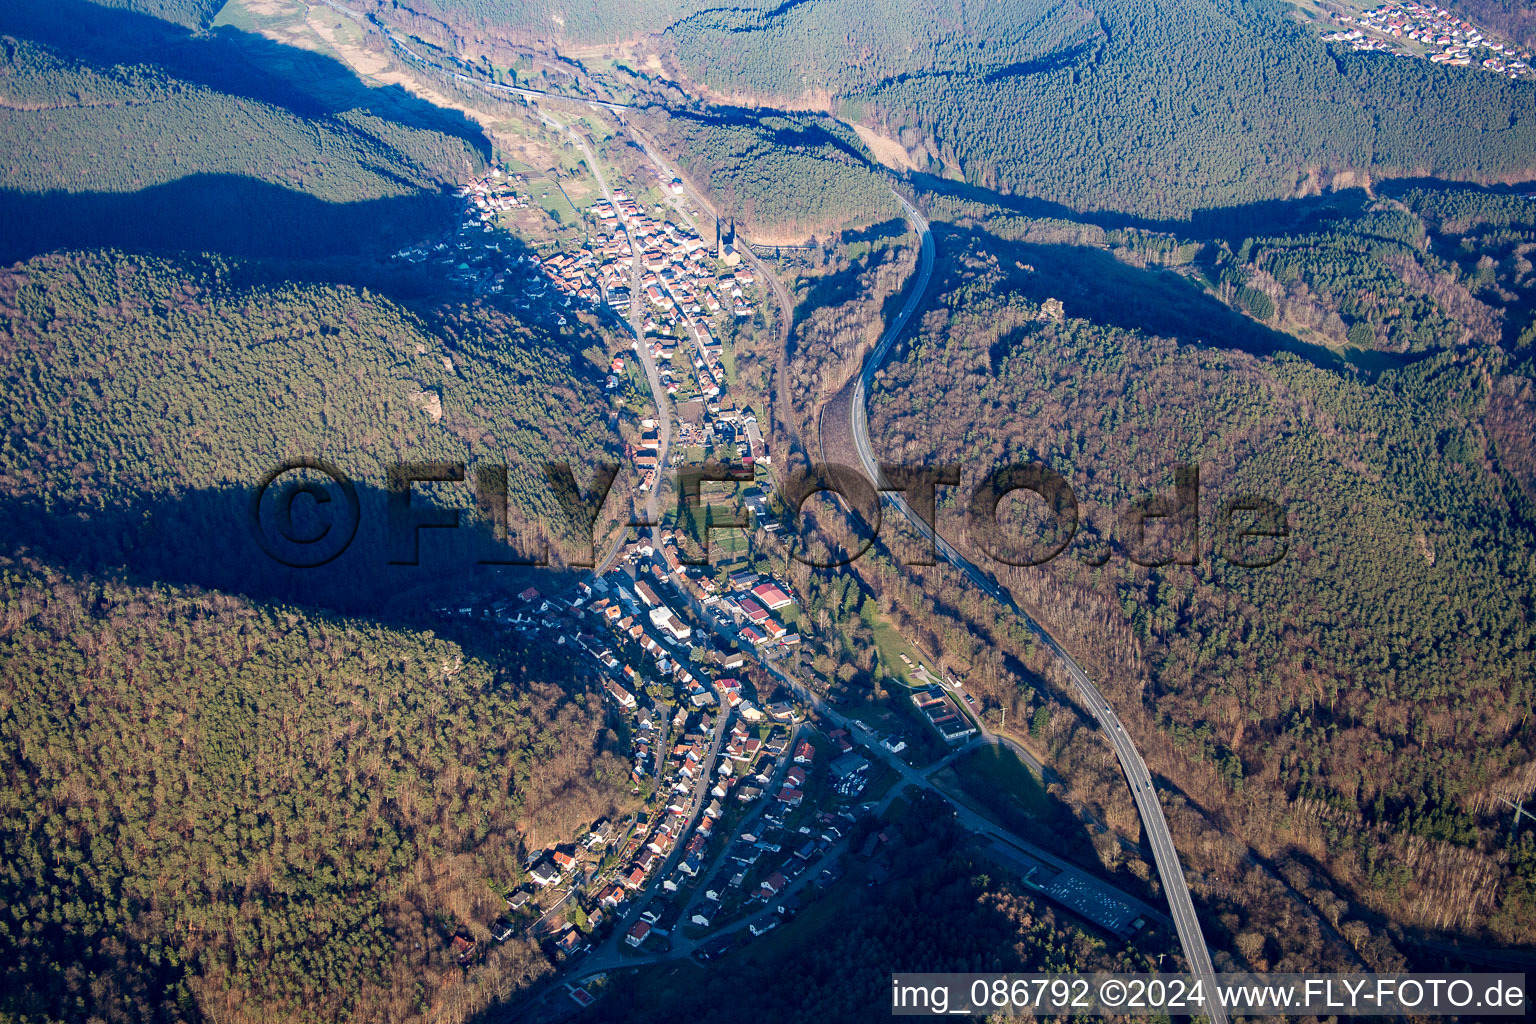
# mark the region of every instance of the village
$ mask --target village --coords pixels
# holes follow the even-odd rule
[[[752,667],[800,642],[798,633],[784,622],[798,611],[787,582],[744,569],[727,575],[681,564],[673,535],[665,534],[659,550],[642,541],[621,566],[550,599],[529,588],[512,601],[478,611],[480,617],[569,646],[600,674],[605,702],[628,731],[634,792],[646,798],[645,809],[623,821],[598,823],[573,841],[530,853],[526,883],[507,895],[507,913],[491,925],[492,936],[502,941],[522,930],[538,939],[561,965],[605,943],[624,951],[669,951],[676,940],[687,939],[701,960],[721,953],[731,943],[706,941],[720,929],[761,936],[841,874],[837,862],[853,826],[877,810],[874,801],[897,780],[895,774],[857,747],[848,730],[810,724],[807,706],[785,687],[760,685],[772,677]],[[913,701],[945,743],[962,742],[976,733],[947,693],[925,694]],[[870,858],[899,837],[887,828],[867,845]],[[907,750],[905,738],[882,737],[886,756]],[[462,943],[454,949],[472,956],[473,948]]]
[[[598,673],[606,703],[629,737],[633,790],[646,808],[623,821],[595,823],[589,833],[529,857],[526,883],[507,895],[507,912],[489,927],[496,942],[520,933],[536,938],[556,964],[564,964],[602,943],[637,954],[669,945],[683,929],[696,941],[711,929],[746,922],[747,934],[761,934],[794,910],[797,885],[814,863],[822,886],[837,875],[836,867],[819,863],[867,808],[858,804],[874,773],[843,731],[818,732],[805,724],[805,707],[786,692],[759,692],[751,666],[784,657],[800,643],[791,586],[741,567],[732,573],[684,564],[676,533],[665,531],[658,548],[642,537],[620,566],[551,598],[530,587],[514,599],[441,610],[569,647]],[[753,317],[755,276],[734,250],[729,229],[708,246],[695,230],[652,215],[622,188],[590,205],[585,243],[545,255],[508,258],[498,231],[503,213],[528,208],[527,180],[496,167],[459,190],[466,206],[454,239],[397,253],[405,261],[438,263],[452,279],[481,294],[508,296],[517,307],[592,308],[625,317],[639,301],[643,332],[631,345],[653,359],[675,417],[675,449],[713,452],[747,468],[772,464],[754,413],[731,396],[718,323]],[[649,491],[665,468],[656,420],[646,417],[627,453]],[[771,532],[766,479],[745,488],[742,501]],[[467,964],[479,953],[475,939],[461,930],[452,949]],[[621,354],[613,359],[605,386],[615,391],[630,368]],[[898,736],[889,749],[907,748]]]
[[[794,671],[805,621],[792,583],[765,572],[762,544],[783,527],[773,500],[773,460],[754,411],[762,396],[733,393],[729,326],[757,315],[761,281],[735,246],[734,227],[717,226],[712,246],[683,217],[668,219],[658,193],[678,209],[681,186],[657,167],[647,201],[616,188],[584,211],[582,242],[538,255],[505,253],[504,219],[532,202],[526,177],[495,167],[462,188],[463,216],[453,239],[400,252],[401,260],[433,262],[475,293],[504,297],[533,316],[592,310],[629,323],[634,360],[612,355],[605,384],[609,392],[647,387],[643,363],[653,360],[669,430],[644,414],[625,452],[640,477],[639,492],[653,493],[667,468],[711,458],[735,470],[725,521],[745,526],[716,533],[681,514],[630,543],[619,563],[547,597],[531,585],[512,598],[488,596],[440,612],[566,649],[588,667],[629,754],[631,794],[641,809],[527,853],[524,878],[506,893],[505,911],[487,926],[492,943],[519,936],[535,941],[555,968],[557,1004],[588,1006],[606,972],[679,955],[706,963],[781,926],[851,871],[872,886],[885,880],[904,841],[891,804],[922,792],[945,799],[994,860],[1034,889],[1115,936],[1128,937],[1160,913],[1022,838],[937,789],[931,776],[979,748],[1000,742],[981,722],[979,706],[960,680],[901,653],[909,683],[892,713],[853,718],[801,683]],[[450,950],[466,966],[486,952],[469,928],[458,929]],[[717,499],[700,495],[706,521]]]
[[[1431,62],[1457,67],[1475,66],[1516,79],[1536,77],[1530,63],[1533,55],[1513,44],[1487,37],[1471,23],[1443,7],[1402,0],[1386,0],[1381,5],[1356,16],[1336,14],[1332,18],[1345,27],[1322,37],[1329,42],[1349,42],[1353,50],[1383,52],[1401,56],[1426,56]]]
[[[446,238],[405,247],[392,255],[395,260],[437,267],[452,281],[477,294],[509,297],[519,311],[567,310],[576,306],[624,314],[631,305],[630,270],[636,257],[630,241],[640,247],[641,285],[646,312],[644,326],[656,353],[669,362],[677,341],[688,336],[699,348],[690,361],[697,373],[697,392],[718,397],[724,374],[721,345],[713,336],[709,320],[724,311],[739,320],[753,317],[756,307],[745,291],[755,282],[726,237],[709,246],[692,228],[654,217],[623,190],[615,190],[613,203],[601,198],[579,215],[588,227],[581,242],[540,256],[531,244],[507,237],[506,215],[531,208],[528,178],[495,165],[458,189],[462,206],[454,232]],[[674,380],[668,392],[675,394],[683,385]],[[656,188],[678,188],[674,182]]]
[[[706,963],[775,929],[827,893],[850,870],[874,886],[887,877],[904,836],[886,813],[899,794],[933,790],[930,775],[989,741],[961,679],[910,662],[916,683],[901,702],[908,712],[874,722],[845,715],[772,666],[799,643],[800,606],[787,580],[753,570],[686,565],[671,531],[660,531],[659,545],[640,539],[618,566],[548,597],[533,586],[494,604],[441,610],[568,649],[592,669],[611,720],[621,723],[630,761],[630,785],[642,808],[620,820],[601,820],[557,843],[526,853],[526,880],[506,893],[505,912],[488,927],[494,942],[520,935],[536,940],[557,969],[555,993],[581,1007],[597,999],[589,985],[613,970],[681,955]],[[956,803],[961,822],[1000,864],[1044,896],[1114,936],[1126,938],[1166,915]],[[482,952],[468,929],[460,929],[451,947],[464,964]]]
[[[622,321],[636,301],[641,302],[641,337],[631,341],[632,352],[644,346],[657,365],[660,381],[677,412],[677,463],[686,449],[728,452],[730,461],[746,466],[771,463],[754,411],[729,395],[728,348],[717,330],[726,320],[749,321],[757,313],[756,276],[734,249],[734,228],[723,229],[711,245],[691,227],[648,213],[640,200],[621,188],[591,204],[583,216],[590,225],[581,243],[539,255],[507,236],[505,216],[531,207],[528,178],[494,166],[457,190],[463,205],[454,234],[438,241],[406,247],[393,255],[396,260],[435,267],[450,281],[477,294],[507,298],[519,312],[532,318],[551,317],[561,327],[575,308],[603,312]],[[640,440],[626,451],[641,476],[640,492],[650,491],[664,470],[655,421],[646,419]],[[618,354],[611,361],[604,386],[611,392],[619,392],[629,380],[643,388],[641,369]],[[744,496],[755,512],[763,513],[767,500],[758,492]],[[681,185],[662,181],[653,169],[656,191],[676,193]],[[632,271],[638,258],[640,296],[632,295]]]

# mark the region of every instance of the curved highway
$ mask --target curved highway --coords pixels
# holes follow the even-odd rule
[[[1126,777],[1148,838],[1190,973],[1203,980],[1208,994],[1214,994],[1215,972],[1163,811],[1143,759],[1110,705],[1085,672],[1055,638],[1013,601],[1010,595],[961,554],[910,508],[899,492],[887,491],[884,496],[926,539],[933,541],[936,551],[992,599],[1014,612],[1034,635],[1056,656],[1109,739]],[[850,414],[851,430],[864,472],[879,486],[885,483],[871,448],[865,404],[870,382],[922,300],[931,279],[936,250],[928,222],[907,198],[897,195],[909,219],[922,238],[915,288],[865,362],[854,391]],[[1220,1006],[1210,1006],[1208,1013],[1214,1024],[1226,1024],[1227,1015]]]
[[[1060,662],[1109,739],[1124,772],[1148,837],[1190,972],[1206,982],[1207,991],[1214,993],[1214,969],[1171,836],[1146,765],[1115,713],[1084,670],[1050,634],[1012,600],[1008,593],[953,547],[911,509],[899,492],[885,491],[884,496],[943,557],[995,601],[1013,611]],[[869,384],[925,295],[935,263],[935,247],[928,222],[908,199],[893,191],[920,237],[920,255],[915,287],[863,366],[851,401],[851,431],[863,470],[878,487],[885,483],[871,449],[865,405]],[[394,33],[384,30],[390,41],[417,62],[483,87],[532,99],[561,99],[607,109],[617,115],[627,108],[625,104],[568,97],[480,81],[436,65],[410,50]],[[658,404],[663,433],[663,453],[670,425],[663,392],[648,353],[639,345],[640,357]],[[583,149],[606,197],[612,198],[594,157],[580,134],[539,112],[549,126],[568,132]],[[750,256],[774,291],[789,318],[792,306],[780,283]],[[623,532],[596,569],[600,574],[618,559]],[[1227,1024],[1227,1015],[1220,1006],[1211,1006],[1207,1012],[1214,1024]],[[366,17],[332,0],[320,0],[333,9],[360,20]],[[656,165],[667,167],[645,139],[639,142]],[[706,210],[711,206],[683,179],[691,196]],[[654,522],[658,489],[654,487],[648,502]]]

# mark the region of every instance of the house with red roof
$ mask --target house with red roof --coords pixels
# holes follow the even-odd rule
[[[758,893],[766,898],[779,894],[787,886],[788,880],[781,872],[775,871],[762,882]]]
[[[793,598],[772,582],[766,582],[752,588],[751,594],[769,610],[774,610],[794,603]]]

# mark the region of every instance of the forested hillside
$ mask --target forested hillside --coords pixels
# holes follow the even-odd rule
[[[1528,179],[1536,168],[1536,88],[1479,71],[1328,49],[1272,0],[1221,0],[1079,3],[1074,0],[1014,0],[976,5],[950,0],[809,0],[790,4],[753,0],[718,6],[669,0],[636,4],[494,5],[475,0],[405,0],[378,7],[378,17],[449,46],[474,51],[497,39],[570,47],[620,41],[660,55],[670,77],[715,100],[784,109],[813,107],[872,127],[902,144],[923,170],[954,175],[986,188],[1045,200],[1079,211],[1120,211],[1157,219],[1181,219],[1200,209],[1242,205],[1315,191],[1334,181],[1411,175],[1486,182]]]
[[[963,487],[942,490],[939,527],[1084,663],[1147,759],[1219,968],[1401,970],[1433,944],[1536,945],[1536,831],[1512,832],[1506,804],[1536,790],[1536,247],[1536,88],[1489,73],[1327,47],[1278,0],[363,0],[218,12],[223,0],[0,0],[0,1022],[446,1022],[497,1010],[555,963],[631,963],[624,917],[594,922],[600,885],[647,876],[631,905],[686,907],[745,823],[747,788],[693,808],[732,833],[699,847],[669,825],[695,770],[724,778],[698,718],[604,705],[597,663],[642,695],[696,708],[678,687],[727,663],[706,617],[685,613],[694,643],[603,644],[527,586],[560,594],[593,552],[591,487],[601,464],[626,463],[597,530],[623,522],[646,442],[661,460],[742,460],[749,435],[763,492],[811,457],[848,462],[851,382],[913,285],[920,249],[893,186],[931,216],[939,255],[931,285],[869,390],[869,437],[885,463],[963,466]],[[707,968],[681,957],[614,975],[588,1021],[884,1019],[890,970],[1148,970],[1177,944],[1156,919],[1125,944],[1085,930],[1042,902],[912,779],[879,815],[855,816],[888,789],[832,800],[821,756],[787,831],[850,810],[832,885],[812,862],[798,917]],[[1155,902],[1163,895],[1119,764],[1038,632],[948,565],[901,565],[891,520],[868,556],[832,575],[796,562],[764,531],[744,559],[795,592],[762,627],[799,630],[761,652],[856,715],[914,709],[891,677],[922,660],[959,677],[973,712],[1041,758],[1041,816],[1017,793],[993,811]],[[965,531],[961,498],[988,468],[1046,462],[1072,484],[1080,522],[1063,554],[1039,568],[1006,566]],[[650,173],[651,138],[748,242],[823,244],[731,269],[679,228],[697,213]],[[542,898],[495,944],[487,929],[540,850],[645,807]],[[681,342],[671,354],[678,400],[720,387],[638,438],[650,365],[612,325],[627,293],[635,332],[665,344],[707,326],[723,347]],[[1144,537],[1124,514],[1199,464],[1198,523],[1157,515]],[[1466,0],[1468,11],[1529,40],[1530,13],[1508,0]],[[977,801],[1015,775],[962,775],[958,757],[941,775]],[[381,26],[427,39],[410,68]],[[559,955],[532,921],[577,924]],[[1002,508],[1008,528],[1039,526],[1019,495]],[[624,233],[595,199],[624,186]],[[942,757],[937,739],[911,733],[906,758]],[[753,667],[758,707],[789,697]],[[1266,501],[1283,508],[1283,541],[1262,534]],[[489,97],[488,80],[556,93]]]
[[[1510,357],[1471,331],[1435,354],[1363,377],[1321,349],[1287,349],[1255,327],[1246,337],[1165,272],[1135,270],[1066,245],[1013,243],[980,227],[944,228],[939,301],[871,397],[871,435],[885,457],[988,467],[1014,460],[1044,460],[1075,488],[1084,525],[1071,549],[1044,569],[1009,571],[987,561],[1050,621],[1060,607],[1076,607],[1085,647],[1130,645],[1131,655],[1100,666],[1109,687],[1142,721],[1141,743],[1212,812],[1229,816],[1259,852],[1303,849],[1374,910],[1415,925],[1488,931],[1500,941],[1530,941],[1529,881],[1495,797],[1530,791],[1536,674],[1536,543],[1530,505],[1499,464],[1487,421],[1498,393],[1517,394],[1520,377],[1499,379]],[[1146,570],[1132,563],[1117,516],[1136,498],[1170,489],[1173,465],[1201,464],[1201,567]],[[1273,567],[1249,570],[1217,556],[1233,536],[1218,526],[1220,504],[1244,494],[1282,501],[1290,529],[1289,554]]]
[[[556,339],[493,310],[445,305],[424,318],[364,289],[264,281],[261,269],[215,259],[157,259],[108,253],[44,256],[0,274],[0,372],[4,378],[5,441],[0,459],[0,507],[8,537],[84,565],[122,564],[160,578],[316,600],[351,609],[378,609],[400,581],[439,576],[448,566],[472,568],[478,556],[465,535],[427,541],[425,550],[443,560],[430,571],[386,566],[385,471],[394,462],[446,459],[468,464],[466,483],[435,485],[442,506],[462,509],[468,534],[478,465],[506,464],[511,530],[530,553],[539,537],[568,542],[578,534],[547,483],[542,465],[550,459],[572,463],[583,482],[591,464],[617,445],[590,364],[573,352],[595,339]],[[364,505],[357,542],[331,566],[288,575],[257,547],[247,520],[247,502],[265,474],[294,456],[327,459],[356,482]]]
[[[462,140],[424,131],[386,133],[386,126],[359,109],[328,119],[303,119],[279,107],[228,94],[176,78],[154,64],[93,66],[26,40],[7,39],[0,74],[5,96],[0,131],[7,153],[1,187],[13,191],[85,193],[134,191],[194,174],[241,174],[337,203],[398,196],[458,179],[474,165],[474,155]]]
[[[489,145],[458,115],[365,87],[329,57],[259,51],[263,42],[195,32],[219,4],[26,2],[0,8],[0,307],[0,761],[6,795],[0,802],[0,1019],[37,1021],[461,1020],[548,970],[548,958],[523,936],[492,946],[487,930],[533,850],[630,807],[628,771],[591,679],[557,647],[526,648],[515,635],[461,628],[434,611],[443,601],[509,593],[501,562],[553,546],[555,560],[580,555],[586,524],[572,521],[543,471],[547,460],[571,463],[583,484],[593,461],[617,454],[596,368],[581,350],[608,345],[592,315],[524,319],[386,257],[401,244],[442,238],[458,221],[450,189],[482,165]],[[464,482],[415,483],[406,514],[458,511],[460,530],[391,530],[386,471],[398,463],[465,463]],[[324,460],[347,484],[309,470],[279,478],[255,501],[265,477],[298,460]],[[328,537],[341,543],[323,567],[289,557]],[[482,954],[465,963],[448,950],[456,931],[482,939]],[[481,471],[503,467],[504,485],[477,491]]]
[[[205,28],[227,0],[91,0],[106,7],[116,7],[158,18],[190,28]]]
[[[616,810],[627,792],[627,764],[605,749],[600,700],[550,648],[482,655],[446,639],[284,607],[256,606],[226,595],[71,576],[6,560],[0,590],[0,849],[0,1018],[33,1021],[457,1020],[549,968],[535,946],[519,938],[466,971],[455,964],[447,943],[461,926],[485,942],[487,923],[505,908],[497,889],[519,880],[523,851]]]
[[[753,242],[796,242],[851,226],[863,226],[895,216],[900,210],[886,183],[870,169],[843,128],[830,120],[774,117],[734,122],[710,117],[679,114],[636,117],[679,161],[691,179],[713,196],[722,216],[735,219]]]
[[[303,116],[286,107],[177,78],[157,64],[107,65],[80,59],[27,39],[0,37],[0,211],[9,226],[0,245],[0,259],[15,259],[56,247],[116,245],[138,248],[211,249],[261,255],[305,256],[374,251],[439,230],[450,214],[443,188],[480,164],[481,155],[462,138],[388,122],[361,108]]]
[[[970,182],[1083,210],[1118,210],[1156,218],[1183,218],[1195,209],[1242,204],[1294,194],[1349,170],[1480,180],[1530,176],[1536,144],[1536,89],[1478,73],[1356,54],[1329,54],[1271,3],[1228,0],[1080,5],[1029,0],[985,4],[812,1],[767,9],[748,5],[700,13],[669,28],[666,40],[682,74],[717,93],[770,103],[815,100],[883,130],[939,166],[959,167]],[[861,41],[851,53],[844,40]]]
[[[857,375],[865,357],[884,331],[886,314],[916,268],[915,235],[902,233],[906,222],[896,219],[869,232],[883,234],[873,242],[847,242],[847,233],[834,258],[818,274],[806,276],[786,354],[784,417],[791,420],[791,434],[800,437],[816,437],[815,425],[823,405]]]
[[[1358,192],[1343,195],[1282,233],[1261,234],[1243,239],[1234,251],[1224,244],[1210,249],[1207,260],[1225,298],[1261,322],[1275,324],[1306,340],[1402,353],[1449,349],[1472,343],[1500,345],[1520,359],[1520,335],[1530,323],[1534,300],[1529,252],[1536,247],[1536,201],[1512,194],[1414,187],[1373,200]]]
[[[1415,242],[1422,242],[1422,225],[1412,215],[1383,211],[1372,224],[1350,225],[1326,233],[1247,240],[1236,257],[1247,273],[1237,300],[1258,319],[1311,328],[1333,342],[1405,352],[1455,347],[1462,339],[1464,329],[1429,296],[1409,286],[1395,268],[1421,267],[1416,260]],[[1492,311],[1479,326],[1489,329]]]
[[[378,16],[421,32],[425,37],[440,41],[465,42],[485,37],[523,42],[615,43],[655,32],[701,7],[699,0],[628,0],[622,4],[604,0],[430,0],[369,0],[357,4],[358,9],[372,9]]]

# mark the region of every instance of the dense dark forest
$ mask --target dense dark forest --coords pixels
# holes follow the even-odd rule
[[[1183,287],[1181,276],[1066,245],[1021,242],[1022,218],[999,218],[1000,236],[973,222],[941,229],[944,253],[936,307],[872,396],[871,432],[889,458],[938,460],[985,468],[1012,460],[1044,460],[1074,485],[1083,525],[1070,551],[1045,568],[1004,573],[1018,593],[1086,609],[1130,627],[1127,662],[1104,671],[1142,708],[1149,749],[1187,766],[1179,772],[1210,812],[1230,817],[1258,851],[1305,850],[1375,910],[1416,926],[1486,931],[1502,941],[1529,941],[1530,884],[1496,797],[1529,789],[1536,657],[1533,508],[1518,476],[1530,444],[1521,441],[1507,470],[1501,437],[1513,435],[1531,384],[1521,369],[1531,279],[1518,256],[1477,284],[1480,255],[1426,236],[1426,224],[1401,206],[1334,220],[1334,233],[1239,245],[1237,267],[1346,247],[1368,262],[1312,263],[1314,303],[1348,321],[1359,292],[1375,290],[1385,307],[1438,328],[1417,357],[1375,363],[1367,376],[1321,344],[1299,345],[1253,322],[1276,311],[1227,288],[1251,329],[1231,322],[1217,295]],[[1203,553],[1198,567],[1145,569],[1130,562],[1117,517],[1134,499],[1170,488],[1173,465],[1200,462]],[[1216,518],[1223,502],[1255,493],[1285,504],[1290,553],[1269,569],[1243,569],[1212,551],[1233,539]],[[1465,224],[1520,221],[1506,198],[1409,194],[1404,202]],[[1412,270],[1371,247],[1382,239],[1416,254],[1447,280],[1430,295],[1416,287]]]
[[[1305,339],[1401,353],[1417,353],[1479,343],[1499,345],[1518,360],[1524,357],[1520,336],[1532,319],[1530,250],[1536,247],[1536,200],[1508,194],[1411,188],[1373,200],[1358,192],[1343,194],[1283,233],[1244,238],[1234,251],[1225,244],[1210,249],[1207,260],[1219,294],[1263,323],[1273,323]]]
[[[790,341],[787,362],[788,411],[797,416],[799,436],[813,436],[815,419],[823,403],[838,392],[861,368],[864,354],[883,333],[885,308],[892,296],[898,294],[915,266],[916,256],[910,245],[873,248],[858,258],[830,266],[822,276],[809,277]]]
[[[770,385],[798,441],[813,438],[903,295],[915,254],[865,125],[932,214],[941,256],[928,301],[874,386],[869,416],[877,453],[896,463],[1047,461],[1075,487],[1082,528],[1048,567],[995,571],[1089,665],[1153,768],[1222,968],[1404,967],[1411,941],[1536,942],[1536,837],[1511,832],[1504,804],[1536,786],[1536,201],[1508,187],[1536,170],[1536,89],[1479,72],[1327,49],[1272,0],[1003,0],[747,0],[720,8],[691,0],[356,0],[353,5],[497,76],[489,44],[626,44],[611,76],[657,109],[629,113],[752,240],[789,241],[887,222],[806,256],[792,331]],[[544,954],[520,936],[463,967],[446,950],[459,928],[483,940],[528,852],[633,807],[627,760],[584,662],[435,610],[521,590],[520,561],[550,543],[557,565],[588,553],[543,464],[570,462],[580,482],[621,449],[599,371],[612,340],[590,313],[520,315],[387,259],[391,250],[453,231],[453,187],[490,155],[479,125],[395,87],[365,87],[338,61],[210,26],[220,0],[25,0],[0,7],[0,665],[0,1018],[31,1021],[466,1020],[549,970]],[[897,804],[902,843],[717,971],[671,964],[616,983],[591,1020],[885,1017],[890,965],[917,970],[1142,969],[1162,935],[1128,948],[1082,933],[1009,879],[931,803]],[[892,624],[947,664],[1051,764],[1053,793],[1108,823],[1086,846],[1155,892],[1122,778],[1032,635],[942,568],[908,570],[879,547],[853,571],[827,578],[786,562],[828,643],[808,642],[810,668],[856,695],[891,683],[875,637]],[[1120,513],[1187,461],[1201,465],[1200,553],[1195,566],[1136,564]],[[285,527],[278,491],[252,502],[258,483],[287,460],[320,457],[357,484],[357,537],[330,563],[309,569],[274,558],[270,529],[344,533],[345,492],[309,473]],[[456,530],[392,531],[387,466],[440,460],[467,465],[464,481],[417,482],[411,509],[459,512]],[[1257,494],[1285,506],[1284,558],[1250,569],[1221,510]],[[1505,0],[1465,0],[1468,12],[1530,40],[1530,12]],[[486,506],[476,472],[504,465],[506,510]],[[966,540],[952,496],[945,533]]]
[[[379,6],[378,17],[451,47],[485,47],[499,40],[585,44],[634,40],[658,50],[683,88],[729,102],[783,109],[817,109],[873,127],[902,145],[921,170],[954,176],[988,189],[1046,200],[1077,211],[1119,211],[1156,219],[1182,219],[1194,212],[1310,193],[1337,180],[1425,175],[1484,182],[1529,178],[1536,145],[1536,89],[1479,71],[1328,49],[1274,0],[1078,4],[1027,0],[982,4],[901,0],[753,2],[721,7],[675,2],[611,5],[486,4],[472,0],[407,0]]]
[[[0,187],[13,191],[82,193],[134,191],[193,174],[242,174],[338,203],[403,195],[456,180],[478,165],[478,156],[463,139],[390,124],[360,108],[324,118],[303,118],[284,107],[226,93],[175,77],[156,64],[93,66],[27,40],[14,38],[4,42],[5,101],[0,128],[7,155]],[[39,152],[50,153],[50,161],[32,159]]]
[[[676,157],[690,178],[713,196],[722,216],[733,218],[751,239],[796,241],[848,227],[884,221],[899,211],[884,179],[869,169],[862,154],[843,136],[847,131],[828,119],[768,118],[730,121],[723,118],[680,114],[636,118]]]
[[[303,117],[288,108],[175,78],[156,64],[98,66],[31,41],[0,37],[0,210],[7,222],[0,258],[15,259],[57,247],[116,245],[139,248],[216,249],[254,255],[311,256],[377,251],[440,229],[450,214],[442,183],[459,179],[482,158],[464,139],[387,121],[362,108]]]
[[[581,350],[607,345],[592,317],[522,318],[385,259],[393,247],[440,237],[456,224],[449,188],[482,165],[488,145],[449,114],[396,94],[370,91],[329,58],[297,54],[285,83],[245,58],[262,44],[185,31],[206,25],[218,3],[130,3],[106,7],[67,1],[10,5],[0,14],[0,259],[20,261],[0,270],[0,561],[0,756],[7,796],[0,802],[1,1018],[34,1021],[463,1019],[549,969],[545,955],[520,937],[461,967],[447,945],[460,929],[482,940],[533,850],[629,808],[628,770],[588,673],[554,647],[536,648],[431,613],[445,599],[505,598],[513,581],[481,563],[525,556],[553,541],[556,558],[580,554],[580,536],[543,471],[549,459],[585,468],[617,444],[592,364]],[[388,526],[387,466],[434,460],[467,464],[464,483],[417,484],[413,507],[459,510],[464,528],[403,544]],[[276,560],[271,538],[330,535],[354,541],[321,569]],[[320,458],[347,477],[361,500],[349,525],[345,489],[309,470],[252,503],[263,477],[292,460]],[[505,483],[483,500],[476,470],[506,466]]]
[[[115,7],[161,19],[189,28],[201,28],[206,26],[223,6],[226,0],[90,0],[105,7]]]
[[[671,51],[686,76],[719,93],[771,103],[816,98],[851,118],[882,127],[933,164],[961,169],[967,181],[993,189],[1045,199],[1078,210],[1117,210],[1157,218],[1181,218],[1200,208],[1235,205],[1296,194],[1347,170],[1482,180],[1528,175],[1536,145],[1536,93],[1529,85],[1407,61],[1329,53],[1273,4],[1258,2],[1048,4],[1031,2],[979,5],[803,3],[765,11],[748,8],[703,12],[668,29]],[[856,34],[862,45],[851,54],[840,42]]]
[[[573,350],[594,340],[553,338],[494,310],[442,304],[421,317],[366,289],[261,280],[262,268],[215,259],[168,259],[105,253],[40,257],[0,274],[0,365],[5,375],[5,441],[0,460],[0,510],[11,538],[87,568],[108,563],[160,578],[323,603],[356,611],[382,609],[402,584],[428,583],[450,569],[472,572],[486,552],[488,519],[471,531],[479,467],[506,465],[507,523],[523,552],[538,552],[540,537],[555,543],[555,558],[581,554],[567,545],[579,535],[545,478],[546,461],[570,462],[580,477],[617,444],[588,362]],[[324,458],[353,480],[362,493],[358,539],[334,564],[291,573],[261,552],[247,522],[249,497],[269,471],[296,457]],[[385,508],[386,472],[392,463],[449,460],[466,464],[464,483],[418,485],[421,500],[463,510],[465,529],[426,540],[422,567],[392,566]]]
[[[401,1020],[432,1010],[439,1019],[457,1019],[549,968],[538,948],[519,938],[468,971],[456,965],[447,943],[460,926],[485,940],[487,923],[505,907],[498,890],[520,880],[525,848],[567,835],[627,801],[627,763],[607,751],[600,699],[553,650],[506,650],[488,660],[447,639],[207,592],[72,576],[6,559],[0,614],[0,844],[6,852],[0,871],[0,1017],[28,1021]]]

